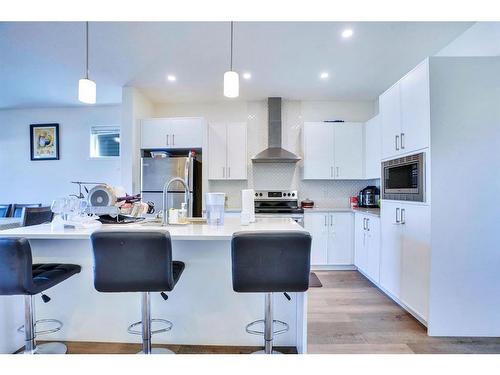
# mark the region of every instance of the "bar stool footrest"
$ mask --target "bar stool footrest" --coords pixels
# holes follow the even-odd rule
[[[252,322],[247,325],[245,329],[247,333],[255,335],[264,335],[264,329],[260,330],[259,330],[252,328],[259,324],[265,325],[265,321],[264,319],[260,319]],[[282,334],[288,331],[290,326],[286,323],[282,321],[278,320],[273,320],[273,334],[276,335]],[[275,326],[282,327],[275,330],[274,331]]]
[[[156,329],[158,330],[153,330],[151,331],[151,335],[166,332],[171,330],[173,326],[173,323],[167,320],[163,319],[151,319],[151,324],[156,323],[163,324],[165,328]],[[128,334],[142,335],[142,330],[139,330],[133,329],[138,326],[142,326],[142,321],[138,321],[130,325],[127,329]]]
[[[40,319],[35,322],[35,330],[34,334],[35,336],[53,333],[57,332],[61,330],[64,324],[60,321],[55,319]],[[48,323],[55,323],[56,325],[54,328],[37,331],[36,329],[37,325],[41,324],[45,324]],[[24,335],[24,324],[17,329],[18,333],[23,333]]]

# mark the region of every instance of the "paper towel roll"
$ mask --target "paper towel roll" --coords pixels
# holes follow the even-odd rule
[[[245,213],[250,215],[250,222],[255,222],[255,214],[254,199],[254,195],[255,193],[253,189],[243,189],[242,192],[242,213]]]

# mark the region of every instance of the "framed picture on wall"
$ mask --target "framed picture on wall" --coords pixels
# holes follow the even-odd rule
[[[31,158],[32,161],[43,160],[59,160],[59,124],[55,123],[50,124],[30,124],[30,136]]]

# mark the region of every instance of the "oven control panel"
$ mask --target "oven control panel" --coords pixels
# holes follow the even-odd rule
[[[298,200],[298,192],[295,190],[282,190],[272,191],[256,190],[255,193],[255,200]]]

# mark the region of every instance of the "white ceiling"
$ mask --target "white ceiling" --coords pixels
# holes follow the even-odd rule
[[[425,57],[436,53],[472,25],[472,23],[432,22],[317,22],[244,22],[234,24],[234,69],[239,72],[250,71],[253,79],[246,81],[241,79],[240,99],[250,100],[261,99],[271,96],[281,96],[287,99],[320,100],[372,100]],[[97,82],[97,104],[121,103],[121,87],[126,85],[138,87],[155,102],[222,101],[222,78],[229,65],[229,22],[95,22],[90,24],[90,78]],[[84,23],[63,22],[23,23],[0,23],[0,108],[79,105],[77,98],[77,82],[84,74]],[[354,29],[354,36],[348,40],[341,39],[340,32],[347,27]],[[319,79],[319,72],[328,71],[331,77],[324,81]],[[166,74],[175,74],[177,82],[167,82]]]

